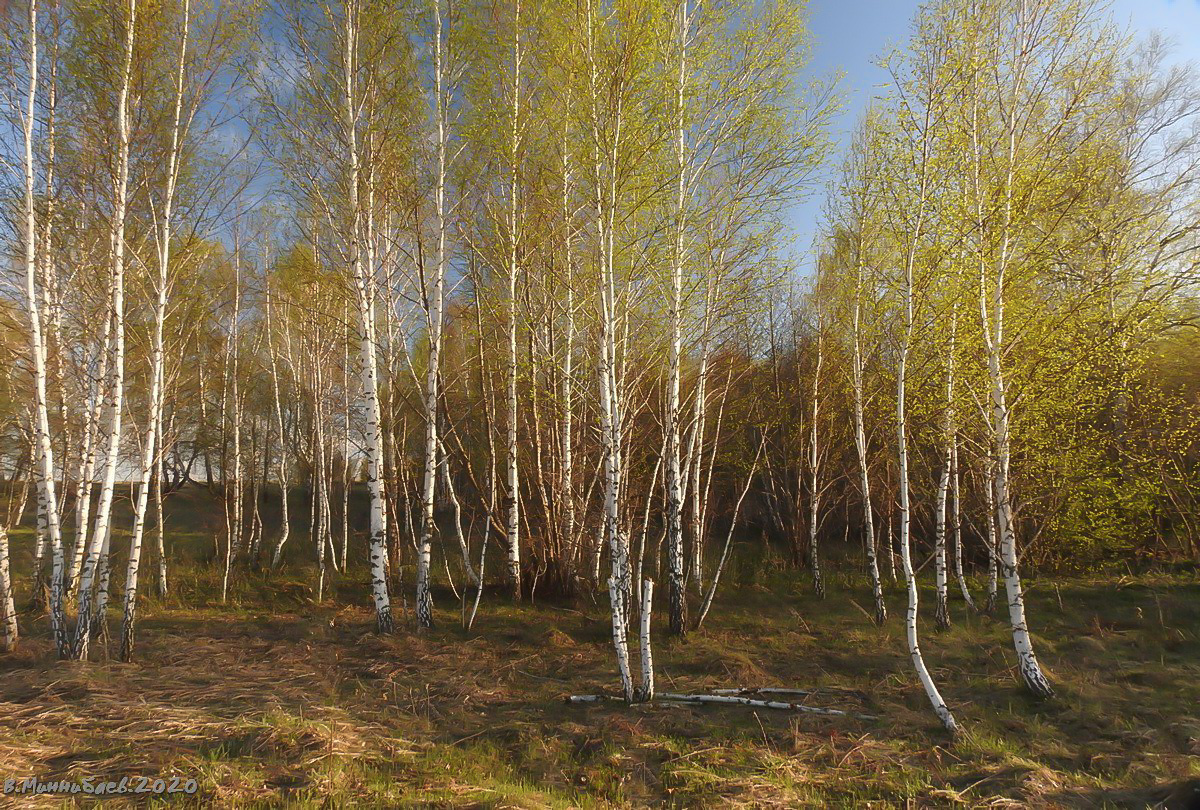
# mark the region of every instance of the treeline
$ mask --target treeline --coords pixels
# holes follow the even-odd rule
[[[786,227],[788,209],[831,164],[826,129],[838,102],[830,80],[803,81],[808,39],[800,3],[512,0],[488,5],[281,2],[258,5],[77,1],[9,4],[5,64],[12,123],[5,350],[4,455],[12,525],[31,490],[38,517],[36,556],[60,655],[83,658],[108,594],[116,482],[137,482],[124,583],[122,657],[132,657],[141,551],[149,516],[156,515],[157,588],[166,592],[170,527],[161,525],[162,499],[189,481],[223,494],[226,527],[216,549],[225,589],[239,566],[279,566],[286,544],[311,544],[321,596],[330,566],[343,569],[365,550],[378,630],[393,630],[392,596],[412,586],[418,627],[434,626],[433,578],[463,585],[463,620],[470,625],[485,586],[513,595],[608,592],[624,695],[636,697],[626,641],[647,580],[660,578],[669,631],[680,636],[703,621],[738,538],[764,542],[808,574],[822,595],[824,552],[868,575],[882,623],[886,580],[907,582],[912,656],[941,718],[953,726],[917,648],[917,575],[930,556],[940,625],[954,591],[975,608],[1007,604],[1025,685],[1051,693],[1035,659],[1021,596],[1019,564],[1068,569],[1200,557],[1200,382],[1196,369],[1200,83],[1157,41],[1130,43],[1097,4],[1083,0],[936,0],[919,10],[907,45],[881,57],[893,80],[863,119],[833,183],[813,271],[799,271]],[[264,492],[307,491],[303,514],[283,503],[264,520]],[[365,481],[368,510],[354,515],[350,490]]]

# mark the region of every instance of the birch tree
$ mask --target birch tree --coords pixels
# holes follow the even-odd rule
[[[59,657],[67,655],[62,598],[63,554],[59,518],[59,506],[55,491],[53,450],[51,442],[47,396],[47,352],[41,324],[41,309],[37,288],[37,213],[35,207],[34,131],[38,80],[38,0],[29,0],[27,41],[28,55],[28,90],[26,104],[21,114],[24,151],[24,235],[25,292],[30,326],[30,350],[33,358],[35,387],[35,423],[33,428],[38,472],[36,479],[38,495],[38,515],[44,515],[53,561],[52,565],[50,606],[52,630]]]
[[[190,18],[190,0],[182,0],[178,59],[176,66],[173,109],[161,219],[157,235],[158,270],[151,355],[149,405],[150,409],[143,441],[139,486],[126,573],[120,656],[123,661],[131,661],[133,653],[138,579],[143,535],[152,475],[161,455],[164,366],[164,328],[168,299],[168,272],[176,187],[178,180],[183,125],[185,69],[187,59]],[[160,525],[162,518],[160,501],[159,510]]]
[[[895,397],[899,503],[899,550],[908,592],[906,633],[910,658],[936,715],[948,731],[956,733],[958,726],[928,670],[918,640],[918,588],[911,557],[911,533],[912,517],[907,399],[908,365],[916,332],[918,299],[917,277],[933,203],[937,153],[944,124],[946,101],[939,93],[945,77],[947,33],[934,12],[919,16],[909,64],[897,55],[895,62],[885,63],[893,75],[899,96],[897,103],[898,132],[894,137],[901,152],[905,175],[891,181],[907,185],[892,190],[891,206],[892,228],[900,240],[902,268],[899,293],[902,324],[898,350]]]
[[[367,480],[370,499],[370,526],[369,549],[372,596],[375,609],[377,630],[381,633],[392,633],[393,625],[386,576],[386,496],[383,475],[383,441],[381,411],[378,393],[375,318],[375,269],[370,261],[364,262],[360,242],[363,219],[359,196],[358,110],[362,104],[357,84],[358,41],[360,20],[358,2],[350,0],[345,8],[344,53],[344,76],[345,132],[351,223],[348,241],[358,308],[360,351],[359,355],[361,404],[366,413],[365,443],[367,458]],[[373,259],[373,250],[366,250],[367,259]]]
[[[968,120],[971,200],[973,204],[980,322],[982,327],[989,391],[987,427],[990,457],[990,487],[995,500],[999,564],[1004,583],[1019,672],[1024,685],[1037,697],[1050,697],[1054,693],[1034,654],[1018,568],[1017,529],[1011,488],[1013,399],[1005,365],[1019,337],[1006,330],[1006,313],[1012,293],[1036,270],[1041,244],[1033,223],[1043,205],[1069,203],[1070,196],[1054,179],[1081,132],[1093,131],[1100,119],[1095,92],[1111,77],[1115,35],[1097,20],[1097,6],[1087,1],[1012,0],[968,5],[975,23],[963,37],[970,66]]]
[[[445,286],[448,260],[449,212],[447,208],[447,174],[450,167],[451,103],[456,86],[455,65],[448,62],[447,44],[449,32],[444,29],[442,0],[432,0],[432,44],[433,70],[431,94],[432,122],[435,133],[434,182],[434,236],[433,279],[420,287],[428,337],[428,352],[423,395],[424,417],[424,464],[421,493],[421,523],[417,551],[415,612],[419,629],[433,628],[432,596],[430,586],[432,538],[436,529],[434,521],[434,500],[437,480],[438,414],[441,353],[443,339]]]
[[[109,311],[113,336],[109,378],[106,383],[108,422],[106,434],[107,445],[98,513],[80,576],[77,618],[72,654],[75,659],[86,660],[93,617],[92,588],[103,545],[110,533],[114,489],[120,453],[125,379],[125,235],[130,155],[129,100],[137,14],[137,0],[129,0],[120,15],[119,29],[123,34],[124,48],[115,109],[117,138],[116,149],[116,181],[113,193]]]

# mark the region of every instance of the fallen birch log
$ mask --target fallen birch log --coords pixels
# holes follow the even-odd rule
[[[743,696],[766,695],[773,695],[807,697],[823,694],[837,694],[854,696],[865,700],[868,696],[860,690],[838,687],[816,687],[810,690],[775,687],[749,687],[745,688],[719,688],[711,690],[712,695],[738,695]]]
[[[767,694],[787,694],[804,695],[812,693],[801,690],[767,689],[755,690],[732,690],[724,689],[712,694],[657,693],[653,702],[672,703],[734,705],[781,710],[873,721],[880,718],[875,715],[861,714],[838,709],[810,706],[790,701],[757,699],[746,697],[740,694],[727,694],[731,692],[739,692]],[[566,701],[573,704],[599,703],[608,701],[615,702],[625,702],[621,697],[599,694],[569,696]]]
[[[709,695],[689,695],[673,693],[662,693],[658,696],[663,700],[693,703],[742,705],[752,707],[794,711],[829,716],[838,716],[864,720],[877,720],[879,716],[853,713],[838,709],[814,707],[794,702],[756,699],[734,695],[715,694]]]

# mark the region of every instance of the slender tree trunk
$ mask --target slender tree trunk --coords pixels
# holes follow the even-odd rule
[[[103,481],[95,526],[80,577],[79,600],[73,655],[80,660],[86,660],[92,620],[92,586],[100,554],[100,543],[107,543],[111,525],[113,496],[121,444],[125,362],[124,281],[126,208],[128,200],[129,144],[128,98],[130,90],[137,0],[128,0],[124,23],[125,44],[122,74],[116,109],[118,138],[117,153],[117,173],[111,238],[112,244],[112,261],[110,291],[110,315],[114,334],[112,368],[107,392],[109,417],[108,442]]]
[[[896,584],[897,579],[895,564],[896,557],[895,544],[895,538],[893,520],[893,506],[889,499],[887,530],[885,547],[889,566],[889,573],[892,584]]]
[[[268,289],[266,296],[266,327],[268,335],[268,351],[270,362],[273,398],[280,452],[278,468],[278,480],[281,496],[281,526],[280,535],[272,555],[271,567],[276,568],[280,563],[284,547],[290,535],[290,521],[288,503],[289,489],[287,471],[287,452],[288,442],[286,434],[280,390],[278,365],[275,346],[270,339],[272,332],[272,291]],[[288,329],[286,322],[282,328]]]
[[[315,465],[314,476],[315,480],[314,499],[314,537],[318,566],[318,578],[317,601],[323,601],[327,570],[326,564],[329,541],[328,487],[325,430],[325,388],[322,362],[313,362],[314,393],[314,426],[313,440]]]
[[[605,178],[601,153],[599,70],[595,55],[597,18],[591,0],[586,1],[586,21],[588,28],[587,54],[589,63],[593,157],[594,200],[596,209],[600,287],[598,299],[600,328],[600,354],[598,373],[600,408],[599,412],[604,471],[602,534],[609,545],[612,573],[608,580],[614,646],[619,673],[626,702],[632,702],[635,698],[628,653],[629,603],[632,590],[628,543],[620,528],[620,484],[622,480],[622,418],[617,373],[617,318],[616,271],[613,265],[613,230],[617,165],[615,160],[608,161],[611,178]],[[616,151],[615,142],[606,156],[611,158]]]
[[[137,589],[143,536],[151,479],[160,457],[164,367],[164,327],[168,298],[168,275],[172,218],[180,145],[180,133],[184,87],[184,69],[186,61],[190,20],[190,0],[183,0],[183,19],[175,86],[174,113],[159,241],[157,296],[152,344],[150,406],[141,464],[140,482],[134,516],[134,522],[127,565],[121,637],[120,659],[127,662],[132,660],[136,614]]]
[[[877,556],[869,470],[868,448],[865,429],[864,410],[864,363],[862,353],[861,324],[861,299],[863,291],[863,263],[860,259],[857,269],[858,273],[853,310],[853,364],[852,373],[855,443],[859,467],[863,512],[863,519],[868,571],[871,581],[875,607],[874,620],[877,625],[882,625],[886,620],[887,614]]]
[[[441,0],[434,0],[434,29],[435,115],[437,130],[437,165],[435,185],[435,198],[437,229],[435,268],[432,293],[424,290],[429,329],[429,353],[424,392],[425,429],[421,535],[417,550],[416,593],[415,611],[418,627],[424,629],[433,628],[433,608],[430,580],[432,537],[435,530],[434,505],[437,471],[439,375],[442,338],[443,300],[446,263],[447,215],[445,203],[445,188],[447,169],[447,114],[445,92],[443,26]]]
[[[639,641],[642,677],[638,695],[639,700],[645,702],[652,701],[655,693],[654,674],[654,668],[650,634],[652,611],[652,601],[654,581],[646,578],[640,589],[641,593],[640,628]]]
[[[377,632],[392,633],[394,626],[387,583],[386,518],[386,491],[384,479],[384,437],[378,387],[378,366],[376,350],[375,300],[376,294],[373,209],[374,205],[373,163],[368,175],[367,245],[365,264],[360,243],[360,229],[363,223],[359,192],[359,164],[356,111],[360,104],[356,86],[359,8],[356,2],[348,7],[345,60],[346,133],[350,166],[350,195],[353,215],[351,237],[351,257],[353,262],[360,322],[360,396],[366,419],[364,440],[367,457],[367,484],[370,507],[368,553]]]
[[[18,642],[19,634],[17,616],[13,594],[10,566],[8,526],[0,526],[0,622],[3,626],[3,651],[8,652],[15,650]]]
[[[990,614],[994,611],[997,599],[998,587],[998,551],[996,515],[994,492],[992,486],[992,474],[991,469],[994,463],[989,456],[984,475],[983,487],[986,509],[986,521],[985,534],[988,557],[987,584],[985,608],[985,612]]]
[[[960,492],[960,474],[958,458],[958,444],[956,440],[952,448],[952,521],[954,549],[953,553],[956,578],[959,584],[964,601],[972,611],[977,609],[965,578],[962,560],[962,526]]]
[[[30,323],[30,341],[34,364],[35,390],[34,439],[37,449],[35,456],[39,466],[37,477],[39,525],[44,522],[52,556],[50,611],[52,631],[59,657],[66,655],[66,640],[62,598],[63,558],[58,505],[55,489],[53,453],[50,432],[47,393],[47,347],[41,330],[41,314],[36,287],[37,265],[37,231],[35,201],[35,172],[33,143],[38,77],[38,23],[37,0],[30,0],[28,10],[29,81],[27,103],[22,116],[24,143],[24,224],[25,291]]]
[[[822,491],[819,478],[820,466],[818,420],[819,412],[821,372],[824,358],[823,335],[824,328],[818,303],[817,320],[817,351],[811,391],[811,421],[809,451],[810,490],[809,513],[809,557],[815,594],[824,599],[825,589],[818,555],[818,534],[820,519],[820,506]]]
[[[947,550],[949,527],[946,520],[946,515],[953,463],[954,449],[957,443],[954,395],[956,341],[958,314],[956,301],[951,314],[949,343],[947,350],[946,394],[943,431],[942,468],[938,486],[936,504],[935,549],[936,595],[935,622],[937,627],[943,630],[949,628]]]
[[[234,237],[234,260],[233,309],[226,363],[227,388],[223,388],[223,398],[227,393],[231,413],[233,454],[232,471],[225,490],[227,517],[227,531],[222,584],[222,604],[227,601],[230,575],[233,557],[239,552],[243,534],[241,472],[241,417],[239,379],[240,304],[241,300],[240,247],[236,231]],[[222,466],[222,479],[227,477],[224,462]],[[227,428],[223,408],[223,430]]]
[[[936,714],[946,728],[952,733],[958,730],[954,717],[945,703],[925,664],[918,640],[918,587],[911,559],[910,544],[910,532],[911,514],[909,499],[908,453],[906,428],[905,381],[907,370],[907,342],[902,349],[897,384],[897,431],[899,450],[900,522],[900,556],[908,593],[908,606],[906,616],[906,633],[910,656],[919,678]],[[907,298],[911,301],[911,284]],[[911,332],[911,314],[908,327]]]
[[[158,570],[158,594],[160,598],[166,598],[169,592],[168,573],[165,544],[165,515],[163,509],[163,489],[162,485],[164,469],[163,456],[160,452],[156,465],[156,472],[153,483],[155,503],[157,550]]]
[[[102,390],[103,381],[107,378],[111,336],[111,319],[106,318],[99,353],[99,369],[91,384],[84,436],[84,447],[81,455],[79,478],[76,490],[76,535],[67,580],[69,589],[73,592],[77,587],[82,564],[88,545],[89,521],[95,474],[96,451],[104,401]]]
[[[576,540],[576,503],[574,485],[573,424],[574,418],[574,391],[573,368],[575,333],[575,308],[573,240],[570,199],[572,189],[570,156],[567,129],[564,125],[562,144],[563,176],[562,212],[564,227],[566,305],[561,391],[561,472],[559,501],[562,506],[562,534],[568,570],[568,579],[573,580],[578,562],[579,550]]]
[[[911,559],[911,522],[909,456],[907,429],[907,367],[915,329],[915,290],[914,269],[926,211],[931,144],[930,126],[932,113],[926,106],[920,170],[919,197],[915,225],[909,237],[904,269],[904,329],[900,348],[896,382],[896,405],[898,464],[900,556],[908,594],[906,621],[906,634],[910,657],[919,679],[936,715],[948,731],[955,733],[958,729],[955,719],[943,699],[926,666],[918,639],[918,587]]]
[[[683,499],[680,462],[680,406],[683,300],[684,222],[687,189],[684,158],[685,140],[684,104],[690,19],[687,0],[680,0],[676,12],[677,28],[675,45],[678,61],[674,99],[674,124],[675,189],[672,254],[670,264],[669,331],[669,362],[666,397],[666,425],[667,431],[665,485],[666,492],[665,515],[667,539],[669,614],[669,634],[682,637],[687,631],[687,606],[685,582],[683,523]]]
[[[701,572],[701,562],[704,537],[704,514],[706,505],[701,485],[703,452],[706,436],[708,409],[708,383],[710,367],[712,312],[717,283],[710,278],[706,284],[705,309],[700,351],[699,366],[697,371],[687,455],[681,478],[690,496],[691,571],[694,575],[698,595],[703,596],[703,587]]]
[[[507,281],[508,285],[508,311],[507,338],[508,342],[507,395],[507,437],[506,460],[507,514],[506,533],[508,573],[513,591],[513,598],[519,600],[521,596],[521,568],[519,527],[520,503],[517,432],[518,422],[517,376],[518,372],[517,342],[518,212],[519,199],[518,162],[520,143],[520,92],[522,61],[523,57],[520,32],[520,0],[514,0],[514,27],[510,138]]]
[[[91,636],[108,640],[107,608],[111,591],[112,550],[111,545],[112,523],[111,521],[106,530],[101,550],[97,583],[96,606],[92,621]]]
[[[350,433],[351,421],[349,372],[350,364],[349,333],[343,336],[342,417],[342,458],[341,493],[342,497],[341,510],[341,561],[344,571],[348,566],[348,555],[350,530],[349,515],[351,484],[351,472],[350,467],[351,445]],[[381,423],[378,428],[382,438],[383,431]],[[342,319],[348,322],[347,312]],[[381,477],[384,470],[381,466]],[[386,507],[384,513],[386,521]],[[368,265],[373,264],[368,260]]]
[[[990,485],[994,493],[999,544],[999,561],[1004,580],[1014,646],[1018,659],[1018,670],[1027,689],[1037,697],[1047,698],[1053,696],[1053,689],[1043,673],[1034,653],[1025,613],[1021,581],[1018,572],[1018,558],[1009,482],[1011,454],[1010,437],[1010,410],[1003,368],[1004,353],[1005,277],[1012,249],[1011,231],[1015,192],[1014,185],[1016,175],[1018,126],[1014,99],[1005,119],[1007,169],[1002,191],[1003,215],[999,226],[1000,246],[994,273],[989,273],[984,251],[979,252],[980,280],[980,310],[990,390],[990,406],[988,415],[991,449],[995,457]],[[983,221],[982,191],[979,187],[979,163],[978,125],[972,127],[976,185],[976,215],[979,222]],[[1018,57],[1017,78],[1023,74],[1025,56],[1023,51]]]

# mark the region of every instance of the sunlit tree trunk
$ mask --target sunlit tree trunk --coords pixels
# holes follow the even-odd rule
[[[38,23],[37,0],[30,0],[28,11],[28,64],[29,82],[26,108],[22,111],[24,154],[24,234],[25,292],[30,324],[30,349],[33,361],[35,392],[33,430],[38,468],[36,478],[39,525],[44,521],[46,534],[52,557],[50,609],[52,631],[59,657],[66,655],[66,641],[62,598],[63,558],[58,503],[55,489],[53,452],[50,432],[47,393],[47,346],[42,333],[40,304],[37,289],[37,230],[35,200],[34,134],[38,77]]]
[[[158,248],[157,296],[154,314],[149,401],[150,410],[143,444],[139,487],[134,516],[134,522],[127,565],[121,636],[120,658],[124,661],[132,661],[138,580],[145,521],[152,475],[161,454],[162,390],[164,374],[164,327],[168,298],[168,274],[173,211],[180,149],[184,78],[190,20],[190,0],[183,0],[180,44],[175,81],[174,111]]]
[[[105,533],[101,548],[96,590],[96,601],[90,634],[94,637],[108,638],[107,609],[111,591],[112,551],[111,545],[112,527],[111,520]]]
[[[80,660],[86,659],[93,616],[92,586],[101,552],[100,546],[107,542],[112,516],[112,506],[121,442],[125,371],[125,309],[124,292],[125,236],[130,139],[128,105],[130,90],[137,0],[128,0],[123,22],[124,34],[124,58],[116,108],[117,128],[116,183],[111,234],[112,261],[109,304],[113,335],[113,354],[107,390],[109,419],[104,473],[96,521],[80,577],[79,598],[73,655]]]
[[[918,586],[911,558],[911,487],[909,469],[907,390],[909,358],[914,338],[916,297],[915,269],[927,211],[933,142],[934,113],[932,109],[933,77],[937,72],[936,65],[922,65],[921,89],[926,95],[922,118],[915,122],[920,151],[917,161],[918,185],[915,203],[915,222],[909,227],[902,211],[900,219],[901,226],[908,230],[903,272],[903,323],[896,379],[896,415],[899,509],[899,552],[907,589],[906,635],[910,657],[919,679],[936,715],[948,731],[955,733],[958,728],[952,713],[942,698],[925,663],[918,636]]]
[[[386,523],[386,493],[383,477],[384,467],[382,418],[378,389],[378,365],[376,353],[376,329],[374,316],[375,282],[372,250],[367,250],[368,262],[364,263],[360,246],[362,215],[359,197],[359,162],[357,134],[359,98],[356,82],[359,24],[357,1],[347,5],[346,18],[344,71],[345,130],[346,134],[352,219],[350,239],[360,326],[360,395],[366,415],[364,442],[367,458],[367,480],[370,505],[370,519],[368,549],[372,595],[378,633],[391,633],[394,627],[387,584]],[[431,366],[436,366],[436,353],[431,351]]]
[[[994,493],[991,482],[993,477],[991,468],[994,463],[989,456],[984,474],[983,489],[986,509],[985,522],[985,538],[987,546],[988,561],[985,612],[990,613],[994,612],[998,591],[998,547],[996,525],[996,514]]]
[[[288,444],[283,413],[276,346],[273,341],[272,318],[273,307],[272,305],[273,291],[268,288],[265,307],[268,350],[272,383],[273,401],[280,452],[277,472],[281,498],[281,530],[272,555],[271,568],[279,566],[284,548],[290,536],[290,519],[288,502],[289,486],[287,471],[288,459],[287,452]],[[288,326],[285,322],[282,328],[287,331]]]
[[[559,501],[561,505],[562,541],[566,546],[564,556],[567,561],[569,578],[574,577],[578,562],[579,550],[576,540],[576,500],[574,478],[574,453],[573,440],[574,418],[574,391],[573,368],[575,341],[574,239],[571,208],[572,176],[567,128],[564,124],[562,142],[562,214],[564,231],[565,277],[566,295],[563,358],[561,368],[561,415],[560,430],[561,460]]]
[[[448,150],[446,82],[444,71],[446,57],[441,0],[434,0],[434,73],[435,87],[434,112],[437,131],[435,189],[436,224],[437,231],[433,290],[423,289],[429,336],[429,346],[424,393],[425,434],[423,483],[421,493],[422,520],[417,551],[415,612],[419,628],[425,629],[433,627],[433,608],[430,580],[432,537],[435,530],[434,515],[434,502],[437,474],[439,374],[442,340],[443,302],[446,261],[446,242],[449,228],[445,200]]]
[[[520,510],[520,493],[518,460],[517,325],[518,235],[517,231],[519,196],[518,164],[520,144],[520,93],[523,52],[521,42],[520,0],[515,0],[514,5],[512,76],[509,143],[509,195],[507,240],[508,321],[507,325],[508,361],[506,382],[507,406],[506,482],[507,496],[506,540],[508,573],[512,586],[514,599],[521,599]],[[536,376],[531,384],[537,386]]]
[[[160,453],[156,463],[156,472],[153,483],[155,503],[158,574],[157,585],[159,598],[164,598],[169,594],[168,571],[165,544],[165,517],[163,509],[163,492],[164,454]]]
[[[242,450],[241,439],[242,416],[239,377],[241,297],[240,245],[236,231],[234,237],[234,255],[233,306],[226,364],[226,375],[228,379],[228,399],[232,426],[225,425],[225,429],[231,429],[233,450],[232,468],[225,491],[227,518],[227,530],[222,589],[222,603],[227,601],[230,575],[233,557],[240,551],[243,534]]]
[[[690,497],[691,570],[698,595],[703,595],[701,562],[704,533],[704,515],[707,505],[704,491],[701,485],[704,449],[708,419],[708,384],[710,368],[714,300],[719,292],[719,280],[710,275],[706,282],[705,301],[699,361],[696,377],[691,422],[687,446],[687,453],[681,477],[682,481],[687,483],[687,493]]]
[[[2,649],[6,652],[11,652],[16,648],[19,638],[19,629],[10,568],[10,548],[8,532],[9,525],[18,525],[24,512],[30,487],[29,480],[19,480],[15,474],[9,482],[9,487],[20,487],[15,510],[10,500],[5,524],[0,526],[0,626]],[[35,475],[36,471],[32,469],[34,461],[30,452],[30,476]]]
[[[11,652],[16,648],[19,636],[18,622],[13,593],[10,569],[10,562],[8,526],[0,526],[0,622],[3,634],[2,640],[4,652]]]
[[[897,432],[899,465],[900,557],[908,593],[908,605],[906,615],[906,633],[910,656],[921,683],[939,719],[950,732],[957,732],[956,721],[943,699],[927,668],[918,642],[918,587],[911,559],[910,538],[911,515],[909,473],[909,455],[907,434],[906,385],[908,356],[913,326],[913,283],[910,257],[905,293],[906,323],[906,337],[901,349],[897,377]]]
[[[983,249],[979,249],[979,303],[990,392],[987,426],[994,460],[990,484],[995,500],[999,563],[1004,582],[1015,651],[1022,682],[1037,697],[1050,697],[1054,692],[1035,656],[1026,618],[1018,560],[1009,478],[1011,457],[1009,392],[1003,368],[1006,347],[1004,333],[1006,275],[1012,254],[1014,206],[1018,204],[1015,182],[1018,171],[1018,140],[1022,135],[1022,122],[1018,120],[1019,98],[1031,55],[1028,39],[1033,33],[1028,0],[1021,0],[1014,22],[1013,54],[1011,98],[1003,115],[1001,145],[1003,178],[999,194],[998,252],[994,268],[990,268]],[[975,97],[972,109],[971,133],[976,225],[980,228],[985,220],[984,206],[993,203],[985,199],[980,166],[983,148],[979,141],[978,101]]]
[[[603,152],[600,113],[600,74],[596,51],[598,22],[592,0],[587,0],[586,15],[593,152],[592,163],[598,245],[600,349],[598,376],[600,408],[599,416],[603,461],[603,499],[602,534],[609,547],[612,572],[608,580],[614,648],[625,700],[633,702],[635,695],[629,660],[628,639],[632,587],[628,540],[621,531],[620,503],[622,474],[622,420],[620,391],[617,376],[618,333],[616,269],[614,265],[613,237],[616,178],[616,143],[609,144],[607,153]],[[620,119],[619,100],[614,115]],[[606,159],[610,176],[605,178]]]
[[[91,383],[89,400],[87,408],[83,450],[80,458],[79,477],[76,489],[76,534],[73,551],[68,571],[67,583],[72,590],[77,588],[82,565],[88,545],[89,521],[95,474],[95,468],[100,426],[105,400],[103,387],[108,375],[108,362],[110,357],[111,319],[106,317],[98,354],[98,370]]]
[[[669,617],[669,632],[679,637],[687,631],[687,608],[684,567],[683,499],[680,463],[680,406],[683,300],[684,224],[686,195],[684,102],[690,24],[687,0],[680,0],[676,13],[677,20],[674,46],[678,61],[673,99],[674,105],[673,133],[675,186],[668,309],[669,327],[669,358],[665,418],[667,433],[665,483],[666,492],[665,515],[667,538]]]
[[[876,624],[882,625],[886,620],[886,607],[877,557],[873,509],[872,505],[867,441],[864,420],[864,362],[862,352],[861,317],[864,263],[861,257],[857,263],[857,279],[853,309],[853,359],[852,376],[855,443],[858,462],[863,511],[863,523],[866,546],[868,572],[871,579],[875,608],[874,619]]]
[[[936,594],[935,623],[939,629],[949,628],[947,545],[949,528],[946,519],[949,491],[952,472],[954,447],[957,442],[954,406],[955,357],[958,313],[955,303],[951,316],[949,343],[947,349],[946,394],[943,430],[942,464],[936,499],[935,541],[935,560]]]
[[[818,553],[818,535],[820,520],[820,505],[823,494],[820,479],[821,457],[819,451],[819,413],[821,373],[824,360],[824,325],[821,317],[820,304],[818,299],[817,311],[816,355],[811,388],[811,419],[809,449],[809,472],[810,478],[809,519],[808,523],[809,535],[809,558],[814,590],[818,597],[824,598],[825,590]]]
[[[976,606],[971,594],[965,577],[962,556],[962,522],[960,492],[961,486],[961,477],[958,456],[958,441],[952,447],[952,493],[951,516],[953,535],[953,545],[954,570],[964,601],[970,610],[975,610]]]

